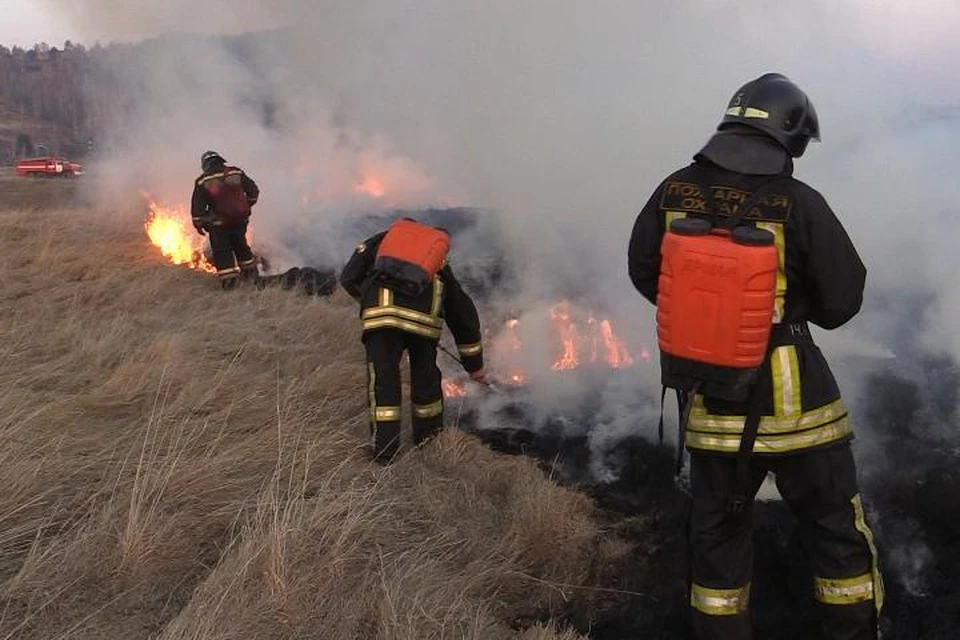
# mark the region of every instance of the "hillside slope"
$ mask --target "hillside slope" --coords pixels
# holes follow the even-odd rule
[[[617,543],[599,534],[591,501],[581,494],[554,485],[530,460],[496,454],[457,429],[385,469],[365,461],[364,367],[352,301],[306,298],[279,290],[221,292],[209,276],[164,264],[143,238],[138,218],[84,209],[0,209],[0,245],[7,267],[0,272],[0,485],[0,638],[483,638],[572,639],[580,636],[545,622],[584,606],[597,568],[616,552]]]

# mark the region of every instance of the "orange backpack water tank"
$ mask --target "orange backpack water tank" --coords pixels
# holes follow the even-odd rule
[[[698,389],[707,395],[732,400],[746,400],[765,358],[772,327],[779,256],[771,232],[748,226],[737,227],[731,231],[714,227],[708,220],[687,218],[674,221],[665,235],[661,246],[662,262],[658,288],[657,309],[658,340],[661,352],[661,367],[664,386],[687,390]]]
[[[445,262],[450,246],[449,234],[444,230],[425,225],[408,218],[403,218],[392,223],[380,244],[374,264],[375,280],[381,285],[415,297],[430,284]]]
[[[206,180],[204,186],[214,201],[215,212],[218,219],[224,225],[231,226],[245,222],[251,215],[251,205],[242,184],[242,172],[238,167],[226,166],[221,173]]]

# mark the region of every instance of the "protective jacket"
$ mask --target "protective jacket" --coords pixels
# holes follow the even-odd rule
[[[361,304],[362,329],[365,335],[383,329],[398,330],[433,340],[439,340],[444,322],[449,326],[466,370],[471,373],[483,369],[483,355],[479,315],[473,300],[462,288],[449,265],[444,264],[429,286],[417,296],[411,296],[374,283],[372,269],[380,243],[385,235],[383,231],[357,246],[341,273],[340,282],[344,289]]]
[[[656,305],[661,256],[660,249],[665,229],[675,219],[688,216],[728,218],[759,186],[767,184],[763,195],[745,216],[745,221],[773,233],[779,254],[773,331],[767,361],[758,381],[762,416],[754,451],[757,455],[786,454],[849,440],[853,432],[833,374],[809,333],[808,321],[829,330],[848,322],[861,308],[866,270],[848,235],[822,196],[816,190],[792,177],[792,164],[788,158],[775,176],[742,173],[725,168],[702,152],[694,158],[694,162],[670,175],[658,187],[637,218],[630,238],[628,258],[630,278],[639,292]],[[737,453],[747,411],[747,403],[723,401],[697,394],[693,399],[685,442],[690,450]]]
[[[246,223],[250,216],[252,207],[259,199],[259,187],[242,169],[232,166],[222,166],[210,172],[206,172],[196,179],[191,202],[191,214],[194,226],[198,228],[229,227]]]

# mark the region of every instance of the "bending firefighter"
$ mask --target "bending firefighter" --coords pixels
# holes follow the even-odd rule
[[[387,463],[398,452],[401,429],[401,395],[400,362],[405,350],[410,362],[413,443],[418,446],[443,428],[443,397],[440,372],[436,364],[437,350],[444,320],[453,334],[464,366],[472,379],[483,382],[484,378],[480,323],[474,302],[461,287],[446,260],[450,236],[444,231],[404,218],[392,224],[389,229],[368,239],[357,247],[341,273],[341,283],[345,290],[361,304],[362,339],[366,349],[368,374],[368,395],[374,460]]]
[[[752,638],[749,608],[753,550],[751,514],[756,493],[769,471],[774,474],[779,492],[797,517],[814,573],[813,590],[826,639],[876,639],[884,592],[873,537],[864,513],[851,446],[853,430],[836,381],[810,333],[808,321],[829,330],[847,323],[861,308],[866,270],[845,230],[820,193],[792,177],[793,159],[801,157],[811,139],[819,140],[818,116],[805,93],[781,74],[768,73],[738,89],[714,135],[687,166],[667,176],[636,219],[629,245],[629,272],[636,289],[657,307],[663,385],[677,389],[682,407],[681,429],[691,462],[692,507],[689,532],[692,557],[690,593],[694,628],[698,638],[733,640]]]
[[[239,278],[256,280],[258,275],[256,260],[246,238],[248,223],[252,209],[259,197],[259,187],[242,169],[227,165],[223,157],[213,151],[207,151],[201,157],[202,175],[196,179],[192,199],[191,212],[193,224],[199,234],[208,233],[217,274],[224,289],[230,289],[236,286]]]

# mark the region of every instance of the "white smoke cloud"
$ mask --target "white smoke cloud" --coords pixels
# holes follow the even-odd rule
[[[106,0],[64,1],[49,3],[87,38],[130,40],[169,32],[221,34],[277,28],[244,45],[188,35],[168,36],[142,53],[118,59],[118,76],[136,88],[137,116],[123,126],[122,165],[115,165],[105,184],[122,193],[135,182],[168,199],[186,200],[201,151],[213,147],[244,168],[264,187],[254,224],[255,238],[288,248],[296,259],[339,251],[330,231],[344,217],[390,205],[472,204],[499,212],[511,243],[523,253],[523,307],[533,308],[566,290],[588,291],[635,347],[655,341],[652,308],[633,291],[626,276],[626,241],[636,214],[663,176],[689,160],[711,133],[728,98],[740,84],[770,69],[786,73],[811,95],[820,116],[824,141],[797,162],[796,176],[822,191],[849,231],[869,269],[865,312],[829,342],[828,359],[857,361],[841,384],[854,386],[866,360],[894,355],[893,337],[909,326],[927,348],[960,356],[960,341],[951,318],[960,310],[960,289],[945,285],[960,266],[960,254],[953,248],[960,183],[948,172],[960,130],[960,87],[936,81],[954,51],[951,38],[960,17],[934,0],[913,1],[908,18],[893,2],[744,3],[727,0],[660,2],[549,0],[472,2],[443,0],[357,0],[350,3],[174,1],[127,9]],[[934,297],[925,314],[904,305],[874,305],[873,300],[923,292]],[[656,362],[642,380],[646,393],[656,390]],[[264,99],[274,103],[273,126],[265,126]]]

